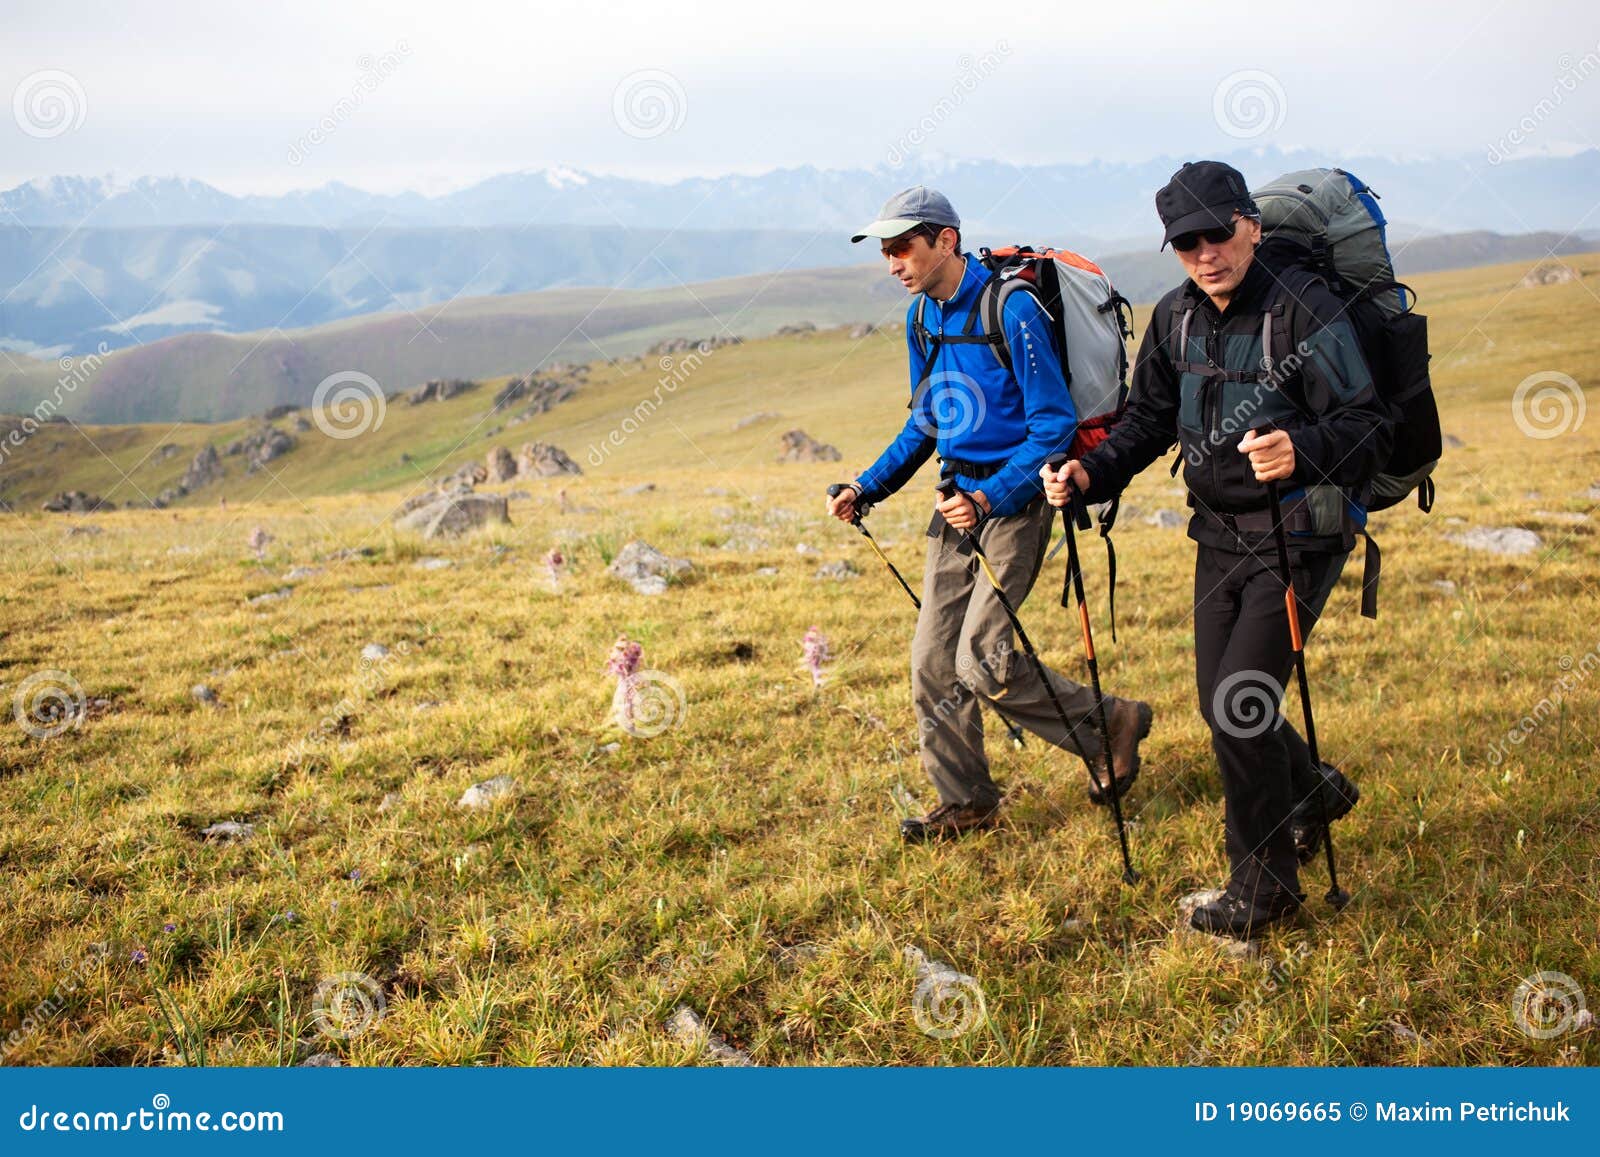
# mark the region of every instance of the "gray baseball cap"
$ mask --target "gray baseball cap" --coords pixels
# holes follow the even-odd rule
[[[921,224],[929,224],[960,229],[960,220],[948,199],[936,190],[920,185],[898,192],[886,202],[878,214],[878,218],[852,237],[852,242],[857,243],[869,237],[883,239],[898,236]]]

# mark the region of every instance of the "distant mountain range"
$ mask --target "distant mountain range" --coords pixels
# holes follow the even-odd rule
[[[307,327],[375,313],[436,307],[461,297],[521,293],[561,287],[668,287],[743,275],[874,262],[875,255],[847,238],[894,189],[917,182],[938,184],[965,214],[965,240],[974,245],[1030,240],[1066,245],[1100,258],[1143,252],[1124,261],[1130,295],[1141,296],[1171,267],[1154,254],[1153,193],[1179,162],[1163,158],[1137,164],[1014,165],[995,161],[921,161],[901,167],[832,171],[808,167],[661,183],[557,169],[500,175],[444,196],[369,193],[340,183],[278,196],[236,196],[193,179],[49,176],[0,192],[0,348],[45,357],[146,343],[189,332],[236,333]],[[1600,225],[1590,214],[1600,179],[1600,151],[1506,161],[1343,158],[1268,150],[1229,157],[1253,180],[1262,181],[1284,170],[1339,161],[1374,185],[1403,239],[1473,230],[1505,235],[1565,231]]]
[[[360,370],[391,392],[442,377],[484,378],[536,370],[554,361],[580,362],[639,353],[665,338],[726,336],[761,337],[789,324],[899,323],[907,297],[878,264],[830,269],[799,269],[656,289],[569,288],[557,291],[459,298],[444,307],[376,313],[302,329],[241,334],[185,333],[88,360],[66,373],[55,361],[39,361],[16,354],[0,356],[0,414],[30,412],[44,399],[60,396],[62,413],[93,422],[226,421],[283,404],[307,404],[321,380],[339,371]],[[1510,261],[1534,262],[1559,246],[1564,253],[1600,247],[1551,233],[1512,236],[1480,232],[1416,238],[1395,249],[1401,276]],[[1151,302],[1181,275],[1173,256],[1145,251],[1108,256],[1102,261],[1119,288],[1136,302]]]

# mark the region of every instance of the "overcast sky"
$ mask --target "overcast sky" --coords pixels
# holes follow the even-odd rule
[[[1002,156],[1020,162],[1126,160],[1269,145],[1410,156],[1573,151],[1600,141],[1600,5],[1594,1],[1493,3],[1141,3],[927,2],[655,3],[299,2],[241,4],[5,0],[0,9],[0,91],[11,96],[11,116],[0,115],[0,187],[47,174],[185,175],[237,192],[276,192],[338,180],[373,190],[441,192],[498,172],[560,166],[661,179],[796,166],[869,167],[901,155]]]

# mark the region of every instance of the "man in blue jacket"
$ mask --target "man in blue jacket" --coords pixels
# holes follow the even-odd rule
[[[1143,702],[1107,697],[1113,783],[1105,783],[1093,691],[1050,671],[1048,676],[1072,726],[1064,729],[1037,670],[1016,648],[1009,619],[991,584],[979,580],[965,533],[976,534],[1013,608],[1023,604],[1042,566],[1055,519],[1043,496],[1040,468],[1050,456],[1068,450],[1077,418],[1043,309],[1031,292],[1008,295],[1002,319],[1014,369],[1004,369],[987,344],[945,340],[963,332],[989,276],[981,262],[960,250],[960,220],[947,198],[920,185],[897,194],[852,241],[877,238],[892,273],[913,296],[906,323],[910,361],[911,411],[901,432],[873,464],[829,501],[829,514],[850,522],[859,503],[876,503],[902,488],[936,451],[958,490],[936,504],[926,556],[921,609],[912,648],[911,673],[922,763],[938,792],[940,804],[924,816],[902,822],[902,837],[912,842],[993,826],[1000,802],[984,750],[980,698],[1000,707],[1008,717],[1047,741],[1081,756],[1090,767],[1090,799],[1108,804],[1110,789],[1124,794],[1138,772],[1138,744],[1150,729],[1151,709]],[[925,351],[913,331],[919,295],[927,299],[921,318],[932,348]]]

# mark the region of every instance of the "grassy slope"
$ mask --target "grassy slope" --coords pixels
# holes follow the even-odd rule
[[[662,337],[730,333],[755,337],[801,319],[833,325],[870,316],[893,300],[899,289],[878,268],[867,266],[731,278],[671,289],[621,290],[582,288],[456,300],[420,307],[414,312],[370,315],[301,330],[241,334],[187,334],[116,352],[64,398],[63,413],[105,421],[134,421],[156,414],[181,414],[209,421],[260,412],[279,402],[308,403],[318,383],[334,372],[359,369],[394,391],[440,376],[476,377],[520,372],[555,361],[577,361],[636,353]],[[61,375],[53,361],[16,372],[0,364],[0,411],[30,413],[41,398],[50,397]]]
[[[432,408],[393,407],[378,435],[295,450],[277,479],[228,484],[229,508],[1,520],[0,660],[7,699],[35,671],[62,670],[107,706],[54,740],[0,730],[0,1029],[8,1032],[65,981],[64,1006],[7,1056],[21,1063],[157,1063],[178,1058],[157,1003],[167,996],[199,1026],[209,1063],[266,1063],[325,1048],[364,1063],[679,1063],[693,1057],[658,1026],[681,999],[764,1063],[1594,1063],[1593,1033],[1537,1042],[1515,1029],[1510,1004],[1521,977],[1558,969],[1596,993],[1595,682],[1586,676],[1510,758],[1491,764],[1488,748],[1595,649],[1597,552],[1589,484],[1600,479],[1597,425],[1534,442],[1509,422],[1510,391],[1530,372],[1558,369],[1591,386],[1600,376],[1594,282],[1512,291],[1520,266],[1416,279],[1431,320],[1446,428],[1463,441],[1440,468],[1438,508],[1383,515],[1384,609],[1377,625],[1357,616],[1357,566],[1348,571],[1310,648],[1324,753],[1359,779],[1365,801],[1336,833],[1355,904],[1336,921],[1320,906],[1268,943],[1286,979],[1175,929],[1176,898],[1221,876],[1220,787],[1192,693],[1188,540],[1130,517],[1120,534],[1119,645],[1100,639],[1107,686],[1152,699],[1158,719],[1130,805],[1141,886],[1121,886],[1107,816],[1086,804],[1075,759],[991,743],[997,775],[1016,796],[1003,831],[954,846],[904,850],[893,834],[901,785],[925,801],[903,673],[911,612],[855,534],[818,518],[819,491],[841,468],[773,464],[775,434],[797,424],[861,462],[898,426],[905,385],[898,337],[784,339],[713,354],[606,464],[577,481],[525,484],[510,527],[426,549],[385,529],[394,492],[337,493],[401,480],[374,467],[405,448],[454,464],[483,393]],[[674,727],[649,740],[609,730],[603,660],[619,630],[643,641],[646,664],[681,686],[687,707]],[[550,437],[579,458],[649,393],[659,369],[623,365],[515,438]],[[978,979],[988,1016],[949,1041],[918,1032],[903,946],[915,945]],[[319,979],[351,969],[384,984],[387,1015],[348,1042],[316,1037],[311,1006]],[[632,536],[696,562],[661,599],[640,598],[604,576],[603,561]],[[1053,595],[1058,559],[1023,614],[1049,662],[1077,672],[1076,640]],[[1467,552],[1444,537],[1467,525],[1536,528],[1545,548],[1518,560]],[[900,498],[872,518],[880,539],[913,572],[920,549],[921,502]],[[466,786],[501,773],[519,779],[518,798],[475,814],[452,806]],[[798,664],[800,635],[817,623],[839,655],[819,693]],[[1164,472],[1152,468],[1128,497],[1144,510],[1182,505]],[[256,822],[258,837],[235,847],[201,842],[197,830],[222,818]],[[842,585],[813,580],[817,562],[850,556],[865,573]],[[325,568],[277,603],[245,603],[311,563]],[[551,593],[538,559],[559,543],[574,571]],[[258,523],[277,536],[260,566],[243,543]],[[129,454],[190,430],[126,431]],[[395,649],[389,661],[363,666],[359,649],[375,639]],[[784,417],[735,434],[734,419],[764,409]],[[96,940],[111,945],[105,963],[71,967]],[[366,543],[376,557],[336,562],[329,552]],[[455,561],[443,572],[414,566],[423,550]],[[217,689],[218,710],[189,698],[197,681]],[[76,520],[103,526],[100,536],[63,537]],[[1538,511],[1591,514],[1573,526]],[[757,534],[767,547],[720,549]]]

